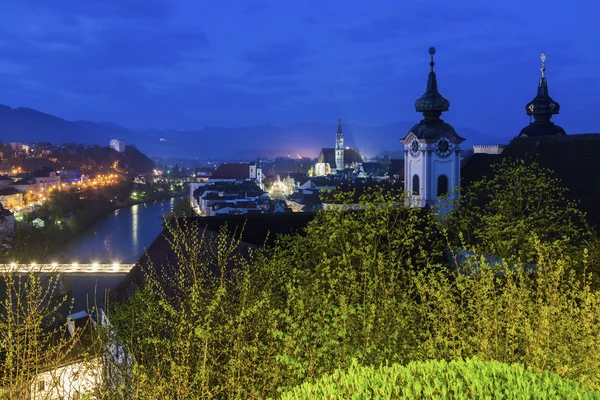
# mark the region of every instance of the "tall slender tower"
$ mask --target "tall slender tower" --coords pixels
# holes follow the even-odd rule
[[[338,124],[336,138],[335,156],[336,170],[339,171],[344,171],[344,141],[341,122],[341,118],[338,118]]]
[[[413,196],[414,204],[421,207],[436,204],[440,196],[449,195],[455,198],[459,193],[451,191],[460,186],[460,144],[466,140],[458,135],[453,127],[443,121],[440,117],[442,113],[449,111],[449,101],[439,94],[433,58],[436,52],[434,47],[430,47],[429,52],[431,59],[426,91],[415,103],[415,110],[422,113],[424,118],[410,130],[408,134],[401,141],[404,145],[404,185],[406,193]]]

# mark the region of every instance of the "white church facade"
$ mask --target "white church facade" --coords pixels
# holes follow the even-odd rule
[[[415,103],[415,111],[423,113],[424,118],[410,129],[408,133],[401,141],[404,146],[404,187],[406,192],[410,197],[414,206],[423,207],[437,205],[440,196],[449,195],[450,199],[457,197],[460,184],[460,145],[465,139],[458,135],[452,126],[440,119],[441,113],[449,110],[449,101],[442,97],[438,90],[433,58],[436,49],[432,47],[429,51],[431,58],[431,70],[428,77],[427,90]]]

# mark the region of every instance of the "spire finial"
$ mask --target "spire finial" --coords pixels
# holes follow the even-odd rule
[[[546,77],[545,76],[545,68],[546,54],[544,53],[542,53],[540,57],[541,63],[542,61],[542,66],[541,70],[542,74],[542,78]]]
[[[433,73],[433,69],[435,64],[433,58],[434,54],[435,56],[436,50],[433,46],[429,48],[429,53],[431,57],[430,66],[431,66],[431,70]]]

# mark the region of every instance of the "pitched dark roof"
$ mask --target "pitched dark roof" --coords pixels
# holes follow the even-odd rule
[[[52,168],[48,167],[44,167],[33,172],[32,175],[34,177],[49,177],[52,172],[55,172]]]
[[[13,187],[8,187],[0,189],[0,196],[5,196],[18,194],[22,194],[22,192]]]
[[[404,159],[391,159],[390,162],[389,169],[389,173],[388,171],[389,176],[399,175],[400,179],[403,180],[404,178]]]
[[[241,180],[250,178],[249,171],[249,164],[243,163],[222,163],[212,174],[210,179],[232,179]]]
[[[588,221],[595,226],[600,226],[600,210],[597,206],[600,202],[600,180],[597,176],[600,169],[600,134],[582,134],[578,135],[563,135],[532,137],[520,137],[513,139],[500,155],[474,154],[462,169],[462,183],[463,187],[485,175],[489,176],[493,173],[491,166],[503,158],[522,159],[529,161],[536,160],[541,167],[552,170],[555,174],[569,190],[566,196],[580,201],[580,208],[588,214]]]
[[[230,232],[242,232],[241,237],[242,242],[237,252],[243,255],[249,248],[261,246],[265,244],[269,246],[274,244],[278,235],[300,233],[314,217],[314,213],[279,213],[274,214],[221,215],[212,217],[193,217],[174,219],[168,223],[173,224],[187,225],[198,231],[198,238],[205,234],[212,243],[216,239],[217,231],[225,224]],[[143,269],[151,267],[155,269],[166,268],[168,274],[168,268],[177,268],[177,257],[169,244],[172,237],[166,228],[152,244],[148,249],[146,253],[111,294],[114,299],[124,299],[133,294],[135,288],[143,284],[144,278]]]
[[[22,178],[24,179],[17,180],[17,181],[12,184],[14,185],[34,185],[37,183],[31,178]]]
[[[461,170],[461,187],[466,188],[473,182],[480,180],[485,176],[489,177],[493,175],[492,165],[499,161],[502,155],[482,153],[477,153],[470,156],[467,162]]]
[[[364,162],[357,148],[345,148],[344,151],[344,164],[359,163]],[[332,166],[335,166],[335,148],[322,148],[322,149],[317,161],[319,163],[328,163]]]

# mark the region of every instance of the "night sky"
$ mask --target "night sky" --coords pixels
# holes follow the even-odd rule
[[[27,106],[71,120],[109,121],[133,128],[197,129],[204,126],[240,127],[267,124],[286,125],[304,121],[335,124],[338,114],[348,123],[376,126],[419,119],[413,103],[425,90],[429,59],[427,51],[431,45],[437,47],[436,64],[440,93],[450,100],[450,112],[443,117],[449,123],[474,129],[486,135],[514,137],[528,121],[524,105],[534,97],[540,72],[540,53],[545,52],[550,95],[561,105],[561,114],[552,119],[569,133],[599,132],[599,60],[597,39],[599,5],[592,1],[485,1],[314,0],[243,1],[239,0],[101,0],[3,0],[0,15],[0,103],[14,107]]]

